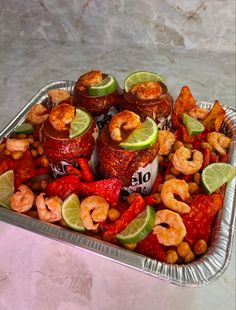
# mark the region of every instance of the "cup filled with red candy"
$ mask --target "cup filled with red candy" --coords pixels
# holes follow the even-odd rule
[[[113,76],[98,70],[93,70],[80,76],[72,93],[65,89],[51,89],[43,100],[30,107],[23,123],[19,124],[0,143],[0,205],[5,208],[87,235],[91,236],[168,264],[187,264],[207,253],[213,230],[215,218],[223,207],[226,186],[235,177],[236,169],[228,162],[232,145],[233,137],[222,132],[222,127],[226,114],[225,110],[218,100],[208,109],[198,104],[187,86],[183,86],[178,97],[174,100],[161,76],[151,72],[138,71],[131,74],[126,78],[123,91]]]
[[[103,127],[105,123],[109,122],[110,117],[116,113],[118,107],[122,101],[123,97],[121,88],[120,88],[118,83],[114,76],[103,72],[99,70],[92,70],[81,75],[76,82],[74,87],[73,98],[73,105],[82,107],[92,114],[99,128]]]

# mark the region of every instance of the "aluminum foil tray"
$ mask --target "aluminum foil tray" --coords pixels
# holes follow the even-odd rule
[[[200,258],[186,265],[172,265],[158,261],[119,247],[71,230],[52,224],[46,223],[34,218],[0,207],[0,220],[33,232],[79,248],[104,257],[113,261],[147,274],[180,286],[200,286],[208,284],[212,282],[221,276],[227,267],[230,259],[232,248],[233,238],[235,223],[235,208],[236,196],[235,192],[236,184],[235,179],[227,185],[224,202],[224,206],[217,216],[215,221],[212,235],[207,253]],[[72,94],[75,83],[74,81],[58,81],[47,85],[40,90],[26,105],[23,109],[9,124],[0,134],[0,141],[11,133],[12,129],[24,121],[27,113],[31,106],[43,100],[47,95],[48,90],[52,89],[61,88],[70,91]],[[230,153],[230,163],[235,166],[236,162],[235,150],[236,148],[236,109],[224,106],[227,115],[221,131],[233,137]],[[213,104],[205,102],[198,102],[199,106],[210,109]]]

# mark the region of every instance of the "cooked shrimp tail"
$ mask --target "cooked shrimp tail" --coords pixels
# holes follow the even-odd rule
[[[180,147],[180,148],[175,151],[173,158],[173,164],[176,169],[186,175],[191,174],[193,174],[197,172],[201,169],[203,161],[203,155],[200,151],[196,150],[191,150],[183,146]],[[191,159],[192,156],[192,161]]]
[[[28,120],[33,124],[40,124],[44,122],[48,117],[49,116],[47,108],[45,107],[41,104],[35,104],[30,110],[27,116]]]
[[[161,130],[160,132],[159,130],[158,137],[159,150],[158,153],[160,155],[167,155],[169,154],[174,143],[176,139],[175,135],[171,132],[167,130]]]
[[[187,203],[180,201],[177,200],[174,195],[178,195],[183,201],[187,200],[190,196],[189,191],[189,185],[183,180],[175,179],[171,179],[169,180],[164,182],[161,192],[161,197],[162,201],[167,208],[177,212],[181,214],[190,212],[190,207]]]
[[[29,210],[30,210],[34,203],[34,194],[29,187],[23,184],[19,186],[17,190],[14,194],[10,199],[10,205],[12,209],[18,212],[23,213],[28,211]]]
[[[191,109],[188,113],[189,115],[190,116],[199,120],[204,120],[206,117],[208,113],[208,110],[204,108],[200,108],[199,107]]]
[[[168,210],[160,210],[162,211],[157,211],[156,214],[155,225],[153,229],[153,233],[157,236],[158,241],[162,244],[166,246],[176,246],[182,242],[186,234],[186,229],[181,217],[178,213]],[[167,224],[168,226],[169,227],[165,227],[160,224]]]
[[[212,132],[207,135],[207,140],[208,142],[219,154],[224,155],[226,154],[226,149],[229,148],[231,141],[231,139],[223,134],[218,132]]]
[[[65,101],[69,99],[70,99],[70,93],[68,91],[61,89],[53,89],[48,91],[48,95],[51,99],[53,103],[57,105],[58,104],[63,101]]]
[[[81,202],[80,209],[80,213],[82,222],[86,229],[91,230],[97,230],[100,224],[98,223],[105,221],[107,217],[109,208],[109,204],[107,203],[106,199],[100,196],[94,195],[86,198]]]
[[[133,112],[128,110],[123,110],[125,111],[120,112],[113,116],[109,124],[109,130],[111,137],[113,140],[118,142],[122,141],[122,136],[121,131],[122,129],[127,130],[134,130],[140,123],[140,119],[139,115],[138,115]]]
[[[36,201],[36,205],[38,213],[39,219],[46,222],[52,222],[50,223],[56,222],[61,220],[62,216],[61,217],[61,212],[62,200],[58,197],[56,196],[47,198],[43,197],[47,194],[43,193],[41,193],[37,196]]]
[[[131,88],[131,93],[136,95],[140,100],[152,100],[158,98],[159,98],[162,93],[162,89],[159,83],[155,81],[144,81],[144,82],[136,84]]]
[[[50,112],[49,117],[50,122],[57,131],[63,131],[68,129],[68,126],[72,121],[75,115],[75,107],[69,104],[65,103],[62,103],[58,105]]]
[[[91,71],[86,73],[79,78],[78,88],[81,90],[83,90],[90,87],[95,85],[101,82],[103,78],[103,75],[101,71],[99,70],[93,70]]]
[[[33,141],[33,139],[23,139],[7,138],[6,145],[7,150],[11,152],[19,151],[24,153],[29,147],[30,143],[34,142]]]

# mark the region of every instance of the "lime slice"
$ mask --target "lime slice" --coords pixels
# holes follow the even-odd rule
[[[30,134],[34,133],[34,129],[32,125],[28,123],[23,123],[25,124],[22,124],[14,128],[13,131],[15,133],[19,133]]]
[[[71,228],[78,231],[84,231],[85,229],[80,216],[80,203],[79,199],[77,195],[73,193],[74,194],[69,195],[64,201],[62,205],[62,217],[66,224]]]
[[[202,182],[204,187],[209,194],[213,193],[223,185],[233,179],[236,174],[236,168],[229,164],[225,163],[213,163],[204,168],[202,172]]]
[[[0,205],[6,208],[10,208],[10,201],[9,203],[10,198],[14,193],[14,174],[13,170],[9,170],[4,173],[0,175]]]
[[[103,79],[101,83],[95,85],[90,87],[88,90],[88,94],[91,96],[106,96],[112,93],[118,88],[118,84],[116,80],[113,76],[109,75],[104,79]]]
[[[157,141],[158,135],[158,128],[156,122],[151,118],[147,117],[145,121],[131,132],[131,133],[124,141],[119,144],[120,147],[129,150],[138,150],[145,149],[150,147]]]
[[[116,235],[117,240],[121,242],[122,243],[135,243],[139,242],[145,238],[152,230],[155,222],[155,211],[153,207],[149,205],[148,205],[145,210],[138,215],[135,219],[131,221],[129,225],[120,233]]]
[[[70,138],[74,138],[83,134],[88,128],[90,124],[91,120],[91,118],[89,114],[85,111],[77,108],[76,110],[76,114],[70,125],[69,136]]]
[[[124,86],[125,92],[128,92],[132,87],[133,86],[139,83],[147,81],[154,81],[161,82],[165,79],[163,77],[155,73],[147,71],[138,71],[130,74],[126,79],[124,83]]]
[[[186,127],[189,135],[191,136],[195,136],[203,132],[205,129],[202,123],[200,122],[196,119],[191,117],[187,114],[184,113],[183,116],[183,123]]]

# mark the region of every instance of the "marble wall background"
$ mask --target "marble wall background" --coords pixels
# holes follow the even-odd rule
[[[79,42],[103,44],[112,44],[117,43],[121,45],[142,44],[166,45],[171,47],[180,46],[189,49],[202,49],[235,52],[235,0],[229,0],[109,0],[105,1],[89,0],[0,0],[0,21],[1,35],[14,38],[55,40],[61,43],[72,42]]]

